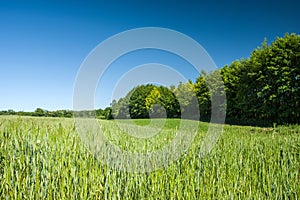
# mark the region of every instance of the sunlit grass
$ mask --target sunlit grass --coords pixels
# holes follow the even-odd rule
[[[300,195],[300,126],[280,127],[273,129],[233,126],[225,125],[223,134],[209,155],[201,157],[201,145],[208,127],[208,123],[200,123],[198,133],[190,149],[168,167],[149,173],[131,173],[112,169],[104,165],[82,141],[76,132],[73,119],[45,118],[19,117],[0,117],[0,199],[297,199]],[[158,134],[152,137],[144,139],[139,139],[126,135],[114,121],[100,121],[99,123],[108,130],[105,134],[116,144],[129,151],[143,151],[144,146],[152,142],[147,148],[152,149],[158,149],[173,138],[174,130],[178,129],[180,119],[168,119]],[[152,123],[146,120],[135,120],[135,124],[145,127]],[[124,123],[127,129],[135,128],[125,120],[119,123]]]

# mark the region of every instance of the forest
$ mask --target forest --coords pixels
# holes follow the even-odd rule
[[[112,107],[113,116],[117,118],[148,118],[150,114],[152,117],[161,117],[165,115],[169,118],[177,118],[181,116],[183,111],[190,114],[187,118],[195,119],[195,117],[203,121],[210,120],[212,98],[225,97],[226,101],[218,102],[219,111],[222,115],[226,110],[226,123],[235,124],[271,126],[274,124],[296,124],[300,122],[300,36],[295,34],[287,34],[283,37],[277,39],[268,46],[266,38],[261,46],[254,50],[251,54],[249,58],[237,60],[228,65],[214,71],[208,72],[202,71],[200,75],[195,82],[180,83],[177,87],[173,86],[169,87],[150,85],[143,85],[133,88],[125,97],[113,102]],[[200,116],[192,116],[196,114],[190,104],[194,105],[195,96],[198,102]]]
[[[180,82],[177,86],[173,85],[169,87],[154,85],[153,84],[141,85],[134,88],[124,97],[113,101],[109,107],[92,111],[73,111],[67,110],[49,111],[39,108],[32,112],[15,111],[11,110],[5,111],[0,111],[0,115],[22,115],[56,117],[69,117],[75,116],[95,117],[103,119],[110,119],[117,118],[122,119],[131,118],[135,119],[142,118],[160,118],[164,117],[171,118],[181,118],[194,119],[204,121],[210,121],[211,113],[211,102],[221,100],[218,104],[218,112],[222,115],[226,115],[226,123],[244,125],[272,126],[275,124],[300,124],[300,35],[287,33],[284,37],[278,38],[270,44],[268,44],[266,38],[263,43],[250,54],[249,58],[243,58],[223,67],[210,72],[202,71],[198,78],[194,82],[190,80],[185,83]]]

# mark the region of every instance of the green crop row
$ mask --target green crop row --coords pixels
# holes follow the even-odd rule
[[[78,132],[73,119],[56,118],[14,117],[4,116],[0,118],[0,199],[300,199],[300,126],[264,128],[233,126],[224,125],[223,133],[209,155],[201,156],[201,145],[208,129],[209,124],[200,122],[198,131],[190,147],[178,158],[163,168],[143,173],[120,170],[107,165],[105,160],[98,158],[98,152],[92,149],[97,147],[97,142],[88,145]],[[159,124],[160,120],[156,119],[152,127],[147,126],[150,120],[137,120],[132,124],[125,120],[119,122],[113,121],[98,121],[104,134],[112,144],[127,152],[143,153],[160,149],[173,140],[180,123],[179,119],[168,119],[164,125]],[[146,131],[149,127],[149,132],[158,130],[157,134],[148,138],[137,138],[126,134],[131,131],[141,132]],[[186,127],[184,134],[194,131]],[[188,121],[187,125],[199,122]]]

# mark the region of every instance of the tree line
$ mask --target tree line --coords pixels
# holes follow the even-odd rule
[[[0,115],[13,115],[26,116],[45,117],[59,117],[70,118],[74,116],[79,117],[86,117],[90,118],[95,117],[99,119],[112,119],[111,110],[110,106],[104,109],[89,110],[77,111],[67,110],[63,110],[49,111],[41,108],[37,108],[34,112],[16,111],[12,110],[12,109],[0,111]]]
[[[295,124],[300,122],[300,36],[295,34],[286,34],[283,38],[278,38],[268,46],[266,39],[261,46],[252,52],[249,58],[234,61],[233,63],[222,68],[209,72],[202,71],[194,83],[191,80],[186,83],[180,83],[177,87],[173,86],[169,87],[157,86],[151,84],[138,86],[134,88],[124,97],[118,100],[112,102],[112,115],[116,118],[133,118],[164,117],[176,118],[182,116],[183,112],[190,113],[185,118],[199,119],[204,121],[209,120],[214,110],[218,113],[226,115],[226,122],[233,124],[256,125],[291,124]],[[195,99],[197,100],[199,113],[196,112]],[[212,102],[219,107],[212,109]]]
[[[91,111],[71,111],[67,110],[49,111],[39,108],[32,112],[16,112],[12,110],[4,111],[0,111],[0,115],[22,115],[56,117],[96,117],[102,119],[110,119],[117,118],[121,119],[132,118],[160,118],[164,117],[173,118],[185,118],[206,121],[210,121],[212,115],[219,114],[221,117],[226,115],[226,123],[234,124],[270,126],[275,123],[280,124],[300,124],[300,36],[293,33],[277,39],[268,45],[266,39],[262,44],[251,53],[249,58],[237,60],[230,64],[210,72],[202,71],[195,82],[189,81],[185,83],[180,82],[177,86],[164,87],[151,84],[137,86],[127,93],[125,97],[112,101],[111,106],[104,109],[99,109]]]
[[[264,123],[269,125],[273,123],[282,124],[294,124],[300,122],[300,36],[295,34],[287,34],[282,38],[278,38],[268,46],[266,40],[263,42],[262,46],[254,50],[248,59],[244,59],[234,62],[230,65],[226,66],[221,69],[221,74],[225,85],[227,98],[227,120],[242,123],[250,123],[255,124]]]
[[[7,110],[0,111],[0,115],[15,115],[28,116],[45,117],[64,117],[68,118],[72,117],[72,111],[66,110],[49,111],[41,108],[37,108],[36,110],[32,112],[22,111],[15,111],[11,109]]]

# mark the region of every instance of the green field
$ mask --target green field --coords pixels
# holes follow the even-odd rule
[[[0,199],[300,199],[300,126],[265,128],[233,126],[225,125],[223,133],[209,155],[201,157],[201,146],[208,128],[208,123],[200,123],[198,132],[190,148],[177,160],[173,162],[167,167],[146,173],[138,173],[115,170],[103,164],[104,161],[97,158],[91,149],[87,148],[76,132],[73,119],[0,116]],[[160,133],[148,139],[135,139],[121,131],[113,121],[99,121],[106,135],[116,145],[127,151],[140,152],[158,149],[172,140],[173,135],[178,126],[179,120],[171,119],[166,121]],[[144,127],[150,121],[144,120],[135,120],[136,126]],[[129,130],[132,125],[126,125],[127,121],[121,121]],[[189,121],[188,125],[198,122]],[[159,126],[159,120],[155,120]]]

